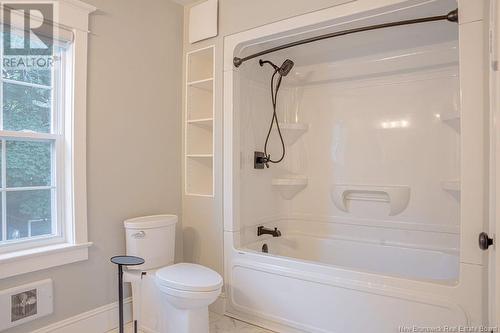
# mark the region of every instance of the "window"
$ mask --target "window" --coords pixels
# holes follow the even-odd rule
[[[10,5],[2,2],[0,42],[0,264],[0,279],[7,277],[87,259],[89,242],[87,238],[86,197],[86,89],[88,16],[95,8],[77,0],[24,3],[14,2]],[[38,50],[46,46],[46,36],[50,36],[53,47],[45,55]],[[50,8],[50,21],[44,18],[46,8]],[[12,50],[22,49],[24,53],[18,54]],[[6,11],[11,12],[10,16],[4,15]],[[35,32],[40,26],[44,28]]]
[[[36,245],[64,241],[64,229],[62,223],[64,211],[64,177],[57,177],[64,171],[64,106],[63,101],[68,92],[64,88],[64,74],[66,54],[71,46],[61,44],[54,46],[54,56],[46,56],[33,58],[2,55],[0,85],[0,104],[2,108],[0,115],[0,226],[0,252],[8,251],[11,244],[20,247],[28,247],[37,241]],[[12,33],[11,41],[22,43],[22,39],[19,35]],[[36,60],[38,64],[28,64],[31,59]]]

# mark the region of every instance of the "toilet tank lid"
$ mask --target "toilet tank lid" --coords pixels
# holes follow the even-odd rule
[[[178,217],[175,215],[169,215],[165,214],[163,215],[155,215],[140,217],[129,219],[124,221],[124,225],[126,229],[149,229],[153,228],[164,227],[175,224],[177,223]]]
[[[156,271],[156,276],[160,285],[179,290],[195,292],[203,292],[214,291],[222,287],[223,281],[221,276],[216,272],[206,267],[197,264],[185,263],[174,264],[160,269]]]

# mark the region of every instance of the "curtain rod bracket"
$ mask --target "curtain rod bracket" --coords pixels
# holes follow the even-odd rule
[[[457,22],[458,24],[459,20],[458,9],[455,9],[447,14],[447,20],[451,22]]]
[[[233,62],[234,66],[238,68],[243,62],[243,60],[242,59],[238,57],[234,57],[233,60]]]

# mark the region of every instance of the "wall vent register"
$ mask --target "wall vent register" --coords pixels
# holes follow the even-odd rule
[[[53,313],[53,293],[52,280],[48,279],[33,283],[19,286],[9,289],[0,291],[0,331],[8,329],[28,322]]]

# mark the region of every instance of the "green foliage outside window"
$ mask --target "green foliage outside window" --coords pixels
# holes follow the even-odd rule
[[[52,83],[52,70],[48,68],[39,69],[29,68],[10,68],[2,66],[2,77],[10,82],[3,82],[3,129],[10,131],[28,131],[48,133],[51,131],[52,105],[52,91],[50,87]],[[6,182],[7,188],[15,188],[45,186],[51,186],[52,160],[52,143],[47,141],[30,141],[6,140],[6,161],[0,161],[6,164]],[[7,239],[28,237],[28,226],[30,220],[32,225],[31,236],[51,234],[51,205],[51,189],[39,189],[37,190],[7,191],[6,205],[7,221],[2,221],[7,224]],[[34,84],[44,86],[42,87],[18,84],[17,82]]]

